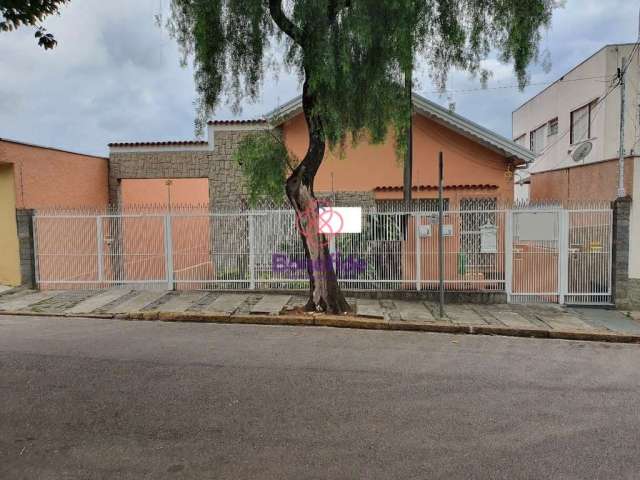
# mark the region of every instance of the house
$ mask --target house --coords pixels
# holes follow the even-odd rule
[[[477,214],[479,210],[495,211],[499,205],[513,202],[513,172],[533,160],[534,156],[528,149],[418,95],[413,96],[413,201],[424,210],[437,210],[438,182],[438,154],[443,151],[445,209],[453,213],[448,218],[453,232],[447,240],[447,251],[462,252],[448,255],[445,267],[454,277],[479,282],[490,279],[492,289],[504,278],[503,264],[494,261],[494,254],[481,254],[481,228],[490,222],[497,228],[498,248],[504,248],[504,223],[497,213]],[[151,203],[169,195],[168,184],[181,181],[193,182],[191,203],[206,203],[214,210],[238,210],[247,199],[244,179],[232,155],[243,136],[260,131],[275,130],[293,156],[301,159],[307,150],[308,132],[302,109],[302,101],[298,96],[261,118],[242,120],[213,120],[209,122],[207,141],[131,142],[110,144],[110,199],[113,204]],[[403,207],[403,163],[397,159],[394,140],[391,134],[384,143],[376,145],[364,141],[354,146],[348,144],[342,154],[328,150],[315,179],[314,189],[318,197],[330,197],[334,205],[399,210]],[[221,227],[217,218],[197,227],[198,240],[191,234],[191,241],[202,245],[198,266],[211,264],[220,278],[243,278],[244,259],[232,252],[244,251],[241,243],[250,235],[243,221]],[[415,285],[415,248],[434,250],[434,237],[429,235],[416,244],[416,219],[410,219],[395,233],[404,232],[401,236],[389,237],[384,249],[389,258],[381,263],[398,270],[397,278]],[[437,284],[437,266],[432,255],[422,255],[419,268],[423,280],[432,286]],[[192,275],[186,256],[174,260],[174,271]],[[163,267],[159,264],[152,273],[138,271],[126,274],[160,277]],[[272,252],[260,252],[260,257],[270,261]],[[212,246],[208,246],[211,231],[216,231]],[[212,274],[199,272],[199,278],[213,278]],[[457,216],[456,209],[475,212]],[[401,250],[406,264],[400,265]],[[424,218],[417,220],[428,229]],[[202,182],[208,182],[208,189],[202,187]]]
[[[108,202],[107,178],[108,162],[106,158],[0,138],[0,252],[0,284],[11,285],[29,284],[33,282],[31,267],[32,263],[28,256],[32,254],[29,210],[59,207],[74,208],[105,207]]]
[[[113,204],[125,200],[127,182],[136,179],[208,179],[208,203],[215,208],[237,208],[247,197],[242,176],[232,157],[235,148],[242,136],[255,131],[274,129],[278,131],[291,153],[301,159],[307,148],[308,136],[300,98],[295,98],[261,118],[249,120],[213,120],[208,123],[208,141],[144,142],[110,143],[110,199]],[[443,151],[445,166],[445,195],[449,209],[464,208],[480,200],[487,206],[513,201],[513,171],[534,159],[530,151],[479,125],[418,95],[414,95],[413,144],[413,198],[418,201],[431,201],[437,197],[438,173],[438,152]],[[343,157],[328,150],[315,180],[315,190],[318,195],[332,196],[338,205],[372,206],[399,202],[403,197],[403,167],[396,157],[393,138],[377,146],[362,142],[355,146],[347,146]]]
[[[529,169],[530,197],[533,202],[548,200],[565,202],[572,201],[614,200],[621,194],[640,201],[640,66],[640,46],[636,44],[616,44],[603,47],[515,110],[512,115],[513,138],[516,143],[531,150],[537,158]],[[640,207],[635,201],[631,208],[630,227],[629,276],[640,292]],[[619,192],[620,170],[619,161],[621,111],[621,92],[618,75],[619,69],[624,69],[626,86],[625,105],[623,192]]]

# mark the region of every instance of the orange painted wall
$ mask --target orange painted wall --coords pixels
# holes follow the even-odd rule
[[[601,200],[612,201],[617,198],[618,178],[618,160],[611,160],[603,162],[596,163],[565,169],[536,173],[531,176],[531,201],[554,200],[568,201],[566,200],[585,201]],[[627,194],[632,195],[633,189],[633,158],[626,158],[625,163],[625,186]]]
[[[0,140],[0,162],[10,163],[14,164],[14,174],[16,197],[16,208],[43,208],[59,206],[71,208],[80,207],[96,207],[105,206],[108,202],[108,160],[104,158],[78,154]]]
[[[413,121],[413,146],[414,150],[413,177],[413,185],[437,185],[438,173],[438,152],[443,151],[445,162],[445,184],[490,184],[499,186],[498,190],[488,195],[504,200],[513,200],[513,181],[505,175],[508,163],[504,157],[461,135],[421,115],[415,115]],[[403,164],[396,159],[393,136],[389,134],[388,140],[382,145],[370,145],[365,141],[354,147],[348,146],[342,159],[339,154],[327,151],[315,181],[316,192],[345,191],[370,191],[379,186],[401,186],[403,182]],[[304,117],[300,114],[283,124],[283,138],[290,151],[298,158],[303,157],[308,145],[308,135]],[[436,191],[431,192],[414,192],[414,198],[430,198],[438,196]],[[402,198],[402,192],[377,193],[378,198]]]
[[[188,280],[192,278],[211,278],[212,270],[210,251],[211,222],[206,209],[209,199],[209,180],[205,178],[171,179],[171,206],[204,206],[203,210],[190,211],[192,215],[184,217],[173,217],[171,226],[174,275],[177,280]],[[123,250],[126,254],[137,253],[138,255],[125,255],[124,260],[124,273],[127,279],[134,280],[152,279],[159,280],[165,278],[164,226],[162,217],[152,217],[147,219],[133,218],[124,220],[122,228],[123,242]],[[169,206],[169,189],[166,183],[168,179],[123,179],[121,183],[121,196],[123,205],[153,205]],[[184,288],[190,288],[188,283]]]
[[[209,182],[207,178],[183,178],[181,179],[123,179],[121,183],[121,196],[123,204],[127,205],[136,204],[168,204],[169,200],[169,189],[166,182],[170,180],[171,204],[176,205],[207,205],[209,201]]]

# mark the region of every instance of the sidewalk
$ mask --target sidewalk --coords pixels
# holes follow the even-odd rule
[[[464,304],[446,305],[445,318],[438,318],[438,306],[430,302],[347,298],[355,310],[355,315],[339,316],[304,313],[301,309],[307,299],[303,296],[251,293],[235,293],[192,291],[168,292],[164,290],[132,290],[125,287],[99,291],[48,291],[14,290],[0,294],[0,313],[7,314],[135,319],[174,321],[308,325],[377,329],[431,331],[455,333],[489,334],[629,342],[640,343],[640,321],[619,311],[593,308],[572,308],[549,304],[535,305],[486,305]]]

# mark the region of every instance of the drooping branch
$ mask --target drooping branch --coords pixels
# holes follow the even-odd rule
[[[297,44],[301,46],[303,39],[303,31],[287,17],[283,10],[281,0],[269,0],[269,11],[273,20],[280,29]]]

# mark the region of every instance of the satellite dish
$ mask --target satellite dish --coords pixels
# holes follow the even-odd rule
[[[572,155],[572,157],[575,162],[579,162],[583,160],[588,156],[592,149],[592,143],[588,141],[583,143],[578,147],[575,150]]]

